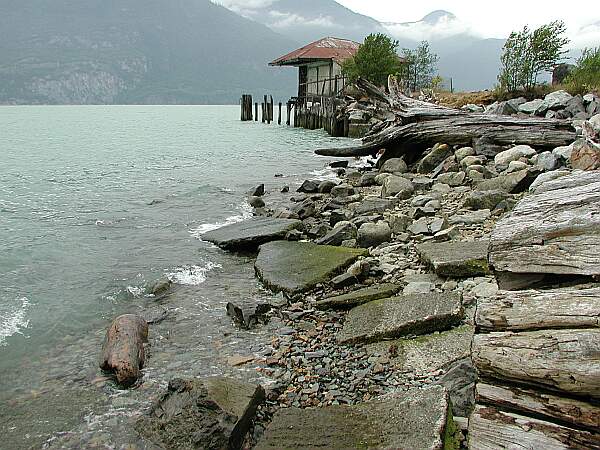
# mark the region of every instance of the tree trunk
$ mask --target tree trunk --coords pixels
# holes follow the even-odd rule
[[[561,426],[552,423],[501,411],[491,407],[477,406],[469,421],[469,448],[480,450],[517,449],[553,450],[574,449],[586,450],[600,448],[600,435]]]
[[[600,433],[600,407],[583,401],[554,395],[534,390],[515,387],[498,386],[482,383],[478,383],[476,387],[476,399],[478,403],[494,406],[502,409],[557,422],[567,426]]]
[[[566,121],[527,117],[485,115],[477,113],[471,113],[409,98],[400,93],[394,79],[389,79],[389,95],[383,92],[375,86],[363,80],[357,82],[358,86],[375,98],[382,99],[390,105],[391,109],[396,115],[396,123],[376,134],[363,139],[363,145],[350,147],[343,149],[318,149],[315,154],[326,156],[345,157],[362,156],[372,154],[383,148],[393,151],[395,156],[419,153],[439,142],[455,145],[471,146],[484,136],[491,145],[511,145],[524,144],[550,149],[572,143],[577,138],[570,122]]]
[[[541,291],[534,290],[518,291],[499,291],[495,297],[483,298],[478,301],[476,316],[476,326],[483,331],[529,331],[543,329],[574,328],[594,328],[600,326],[600,288],[574,290],[570,289],[561,289]]]
[[[148,333],[148,325],[145,319],[139,316],[129,314],[118,317],[114,320],[107,331],[103,345],[100,366],[101,369],[115,374],[118,383],[124,387],[128,387],[135,383],[139,377],[145,361],[144,343],[147,343]]]
[[[473,362],[482,377],[505,380],[577,396],[588,396],[600,399],[600,329],[586,329],[584,330],[549,330],[520,333],[503,332],[475,335],[472,347]]]

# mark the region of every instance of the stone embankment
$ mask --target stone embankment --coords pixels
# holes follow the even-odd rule
[[[253,361],[268,381],[261,387],[221,380],[217,390],[207,381],[173,380],[164,398],[139,425],[142,435],[159,446],[185,442],[186,448],[203,448],[198,441],[214,442],[217,448],[299,449],[304,448],[401,448],[405,449],[600,448],[600,259],[600,114],[586,120],[573,121],[573,143],[553,149],[524,144],[497,146],[494,154],[477,152],[474,148],[440,142],[413,158],[383,158],[375,165],[354,169],[345,162],[334,163],[340,179],[335,182],[307,182],[290,197],[290,206],[271,209],[263,188],[252,191],[257,218],[207,234],[205,238],[230,251],[257,251],[255,267],[258,279],[275,293],[271,305],[258,305],[246,300],[227,306],[236,322],[249,329],[277,315],[285,324],[271,340],[272,351],[260,361]]]

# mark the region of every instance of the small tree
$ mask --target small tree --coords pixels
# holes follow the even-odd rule
[[[566,52],[563,47],[569,43],[569,39],[565,37],[566,27],[563,21],[554,21],[533,31],[526,26],[519,32],[512,32],[504,45],[503,52],[501,59],[502,67],[498,78],[502,91],[513,92],[520,89],[529,90],[533,89],[537,83],[537,79],[542,72],[551,70],[564,56]]]
[[[595,90],[596,91],[600,91],[600,47],[584,49],[582,56],[577,61],[576,66],[566,80],[571,90],[578,93],[584,93]]]
[[[397,74],[400,70],[400,61],[397,54],[398,43],[382,33],[368,35],[354,57],[347,60],[342,64],[342,73],[347,76],[352,83],[360,77],[364,78],[378,85],[384,85],[387,81],[388,76],[392,74]]]
[[[429,43],[423,40],[415,50],[403,49],[403,56],[406,61],[402,73],[402,78],[406,81],[408,90],[415,91],[422,89],[431,87],[437,68],[438,56],[431,51]]]

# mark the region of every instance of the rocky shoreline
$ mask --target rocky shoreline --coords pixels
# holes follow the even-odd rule
[[[600,209],[600,144],[600,114],[574,124],[579,137],[572,145],[542,152],[529,145],[505,146],[492,156],[479,154],[471,147],[438,143],[408,164],[404,158],[385,158],[354,169],[346,160],[330,164],[338,171],[338,182],[307,180],[291,195],[288,207],[270,208],[263,184],[249,193],[256,218],[205,234],[203,238],[229,251],[256,254],[255,270],[259,281],[277,294],[266,304],[241,299],[228,305],[227,312],[242,329],[252,329],[270,321],[281,323],[262,358],[240,357],[232,364],[254,369],[269,382],[260,386],[224,379],[218,395],[208,386],[216,381],[171,381],[168,392],[143,419],[143,436],[161,448],[503,448],[510,443],[527,442],[547,448],[591,448],[600,443],[598,316],[600,304],[597,255]],[[539,405],[551,402],[572,408],[561,415],[541,406],[522,405],[535,396]],[[547,356],[547,342],[555,342],[556,349]],[[500,307],[516,295],[511,306]],[[546,296],[561,299],[548,304]]]

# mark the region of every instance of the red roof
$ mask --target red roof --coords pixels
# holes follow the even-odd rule
[[[273,61],[269,65],[273,66],[296,65],[312,61],[321,60],[333,60],[339,63],[355,55],[361,45],[356,42],[349,40],[330,37],[326,37],[305,46]]]

